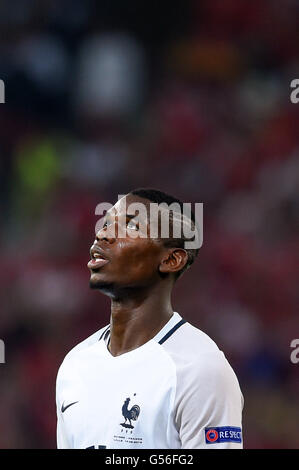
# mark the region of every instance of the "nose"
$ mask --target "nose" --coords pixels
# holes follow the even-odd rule
[[[110,224],[109,227],[104,226],[97,232],[96,237],[96,242],[102,241],[110,243],[114,243],[116,239],[115,230],[115,224]]]

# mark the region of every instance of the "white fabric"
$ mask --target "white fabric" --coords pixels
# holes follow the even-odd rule
[[[58,422],[57,423],[57,448],[82,448],[103,446],[107,448],[189,449],[204,448],[243,448],[243,443],[230,442],[206,443],[205,428],[228,426],[241,427],[243,398],[236,376],[223,353],[207,335],[188,323],[182,324],[163,344],[158,343],[182,318],[176,311],[171,319],[154,338],[140,347],[119,356],[113,357],[107,348],[107,340],[99,339],[108,326],[103,328],[71,350],[65,358],[58,372],[56,389]],[[62,405],[66,410],[61,411]]]

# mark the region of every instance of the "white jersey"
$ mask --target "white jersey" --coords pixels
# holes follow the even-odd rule
[[[118,356],[112,356],[107,347],[110,334],[110,325],[106,326],[79,344],[68,353],[58,371],[56,390],[58,423],[57,424],[57,436],[58,448],[159,449],[237,448],[243,448],[241,425],[243,398],[236,376],[224,355],[210,337],[184,320],[176,311],[168,322],[155,337],[140,347]]]

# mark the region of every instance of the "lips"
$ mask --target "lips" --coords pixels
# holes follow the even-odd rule
[[[105,265],[105,264],[109,263],[109,260],[105,259],[93,259],[89,261],[87,265],[89,269],[98,269]]]
[[[96,247],[92,247],[90,251],[91,256],[91,260],[89,261],[87,265],[89,269],[98,269],[100,268],[109,262],[109,261],[104,253],[100,248]]]

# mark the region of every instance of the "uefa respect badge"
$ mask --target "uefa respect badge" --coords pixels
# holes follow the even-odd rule
[[[240,427],[225,426],[223,427],[213,427],[205,428],[205,440],[206,444],[210,444],[226,442],[230,442],[241,443],[242,441],[242,431]]]

